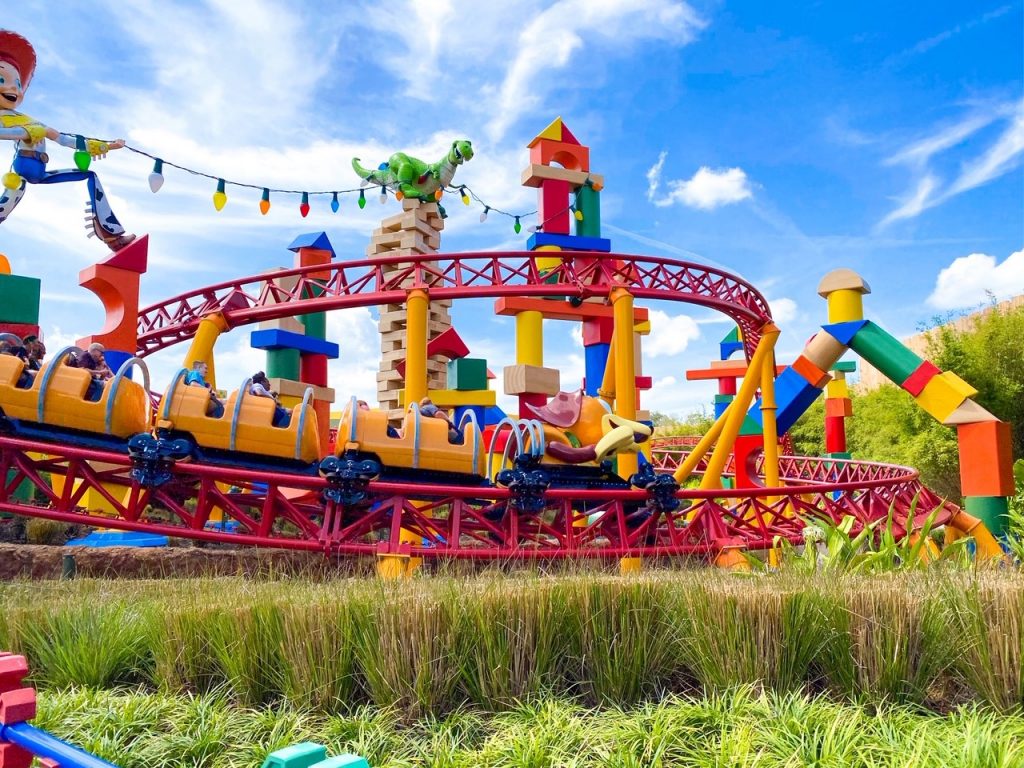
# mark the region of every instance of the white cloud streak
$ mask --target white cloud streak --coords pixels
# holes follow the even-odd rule
[[[927,301],[930,306],[944,310],[960,309],[975,306],[983,302],[990,296],[1001,299],[1024,293],[1024,249],[1010,254],[1003,262],[997,262],[996,257],[981,253],[972,253],[966,256],[956,258],[948,267],[943,268],[937,276],[935,288]]]

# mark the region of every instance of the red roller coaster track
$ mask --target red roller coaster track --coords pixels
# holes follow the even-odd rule
[[[759,340],[761,327],[772,318],[767,301],[752,285],[726,272],[692,263],[665,258],[577,251],[553,270],[541,273],[537,265],[537,254],[530,252],[482,252],[377,258],[290,269],[236,279],[183,294],[140,310],[138,325],[138,355],[143,356],[193,337],[202,318],[217,311],[223,314],[231,327],[303,313],[404,302],[407,291],[414,286],[427,286],[432,299],[493,298],[507,296],[557,296],[603,297],[615,286],[625,287],[637,298],[692,303],[721,311],[741,326],[748,358]],[[269,282],[294,276],[299,279],[292,288]]]
[[[86,509],[83,500],[99,494],[109,508],[102,520],[104,527],[229,543],[348,554],[399,554],[455,558],[531,558],[684,555],[711,557],[729,547],[767,548],[778,536],[798,543],[809,517],[837,521],[850,514],[858,527],[887,518],[891,508],[898,532],[921,522],[909,516],[941,508],[935,524],[943,524],[958,510],[924,489],[915,470],[873,463],[790,457],[781,459],[782,488],[663,492],[632,490],[547,489],[529,503],[509,490],[491,487],[369,482],[359,503],[342,504],[327,497],[328,481],[314,476],[181,461],[169,467],[169,479],[144,485],[127,455],[0,435],[0,511],[89,525],[97,523],[96,510]],[[403,302],[410,287],[428,287],[431,299],[490,298],[506,296],[603,297],[616,287],[626,287],[636,298],[683,302],[720,310],[741,327],[748,358],[771,316],[766,299],[751,285],[724,271],[673,259],[601,253],[574,253],[553,270],[541,273],[532,252],[487,252],[379,258],[278,271],[229,281],[184,294],[144,309],[138,319],[138,355],[143,356],[193,337],[203,317],[222,312],[230,327],[310,312]],[[655,452],[655,466],[671,472],[689,448],[680,441],[664,441]],[[270,280],[297,277],[290,289]],[[403,528],[416,536],[416,546],[403,541]],[[211,517],[222,515],[231,526],[211,524]]]
[[[88,490],[98,491],[117,514],[102,518],[104,527],[229,543],[325,552],[329,554],[404,554],[440,558],[533,558],[686,555],[709,558],[728,547],[769,548],[776,536],[799,543],[807,517],[838,521],[851,514],[859,526],[884,519],[892,508],[898,534],[915,524],[908,516],[920,509],[917,524],[930,510],[941,507],[935,524],[945,523],[956,510],[923,488],[914,469],[863,462],[783,457],[780,468],[784,489],[680,490],[675,496],[683,502],[677,510],[661,511],[643,491],[548,490],[538,511],[521,511],[508,489],[370,482],[364,502],[348,506],[324,500],[325,479],[189,463],[174,465],[172,480],[156,488],[143,487],[131,477],[132,462],[124,455],[5,437],[0,445],[0,477],[8,478],[0,493],[0,511],[73,523],[96,524],[99,519],[81,504]],[[669,470],[684,453],[674,448],[657,455],[658,465]],[[217,510],[236,524],[234,533],[209,522]],[[19,501],[13,492],[24,483],[34,488],[34,502]],[[413,547],[401,541],[401,529],[412,531],[421,543]],[[53,484],[53,475],[64,476],[63,484]]]

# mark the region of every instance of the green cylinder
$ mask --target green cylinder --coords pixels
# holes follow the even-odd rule
[[[293,349],[275,349],[267,351],[267,366],[266,373],[269,378],[279,378],[297,381],[300,377],[300,351]]]
[[[61,579],[68,580],[75,578],[77,571],[77,566],[74,554],[64,554],[62,558],[62,562]]]
[[[850,347],[894,383],[900,386],[925,361],[872,321],[868,321],[851,339]]]
[[[964,508],[967,513],[981,520],[996,539],[1006,535],[1008,521],[1008,498],[1000,496],[970,496],[965,498]]]
[[[326,339],[326,312],[318,312],[301,316],[299,319],[305,327],[306,336],[322,340]]]
[[[601,237],[600,193],[588,185],[584,185],[579,188],[576,199],[577,210],[583,215],[582,221],[576,219],[575,226],[575,232],[576,236],[595,237]]]

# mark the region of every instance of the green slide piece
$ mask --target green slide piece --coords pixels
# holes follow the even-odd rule
[[[852,349],[894,383],[900,385],[923,363],[922,359],[874,322],[868,321],[852,338],[850,344]]]

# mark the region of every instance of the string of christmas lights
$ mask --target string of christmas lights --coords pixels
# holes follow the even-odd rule
[[[235,181],[184,166],[164,159],[139,148],[126,144],[124,148],[134,153],[152,160],[154,164],[148,180],[151,191],[155,193],[161,189],[165,181],[163,173],[165,166],[199,177],[213,181],[216,185],[212,200],[215,210],[221,211],[228,202],[227,186],[260,191],[259,210],[264,216],[271,210],[271,194],[300,196],[299,212],[302,217],[306,217],[310,211],[310,196],[330,196],[330,208],[333,213],[338,213],[340,206],[339,196],[358,193],[357,204],[360,209],[364,209],[366,204],[366,190],[373,186],[380,187],[379,201],[382,205],[388,201],[388,192],[395,193],[395,186],[363,180],[359,187],[331,190],[310,190],[278,188]],[[478,220],[483,224],[491,213],[507,217],[513,220],[513,230],[518,235],[522,230],[522,220],[537,214],[538,210],[521,213],[513,213],[489,204],[480,197],[468,185],[455,185],[442,188],[447,193],[458,193],[462,202],[468,206],[475,200],[483,209]],[[574,195],[572,202],[565,208],[550,216],[542,222],[528,228],[530,232],[542,231],[548,221],[570,211],[578,221],[583,221],[583,215],[577,204],[578,195]]]

